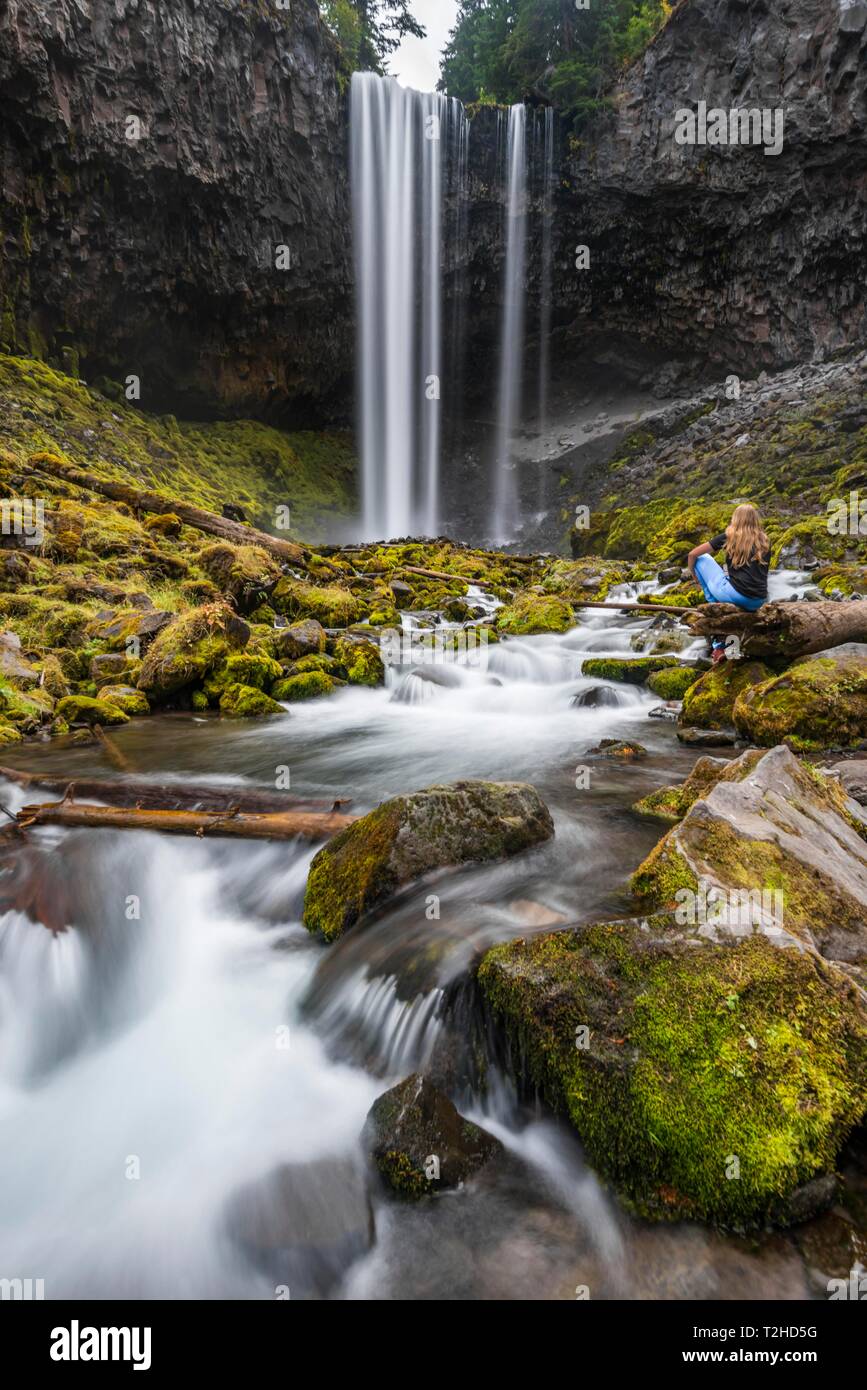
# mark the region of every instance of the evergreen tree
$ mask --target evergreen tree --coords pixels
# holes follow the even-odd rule
[[[441,88],[467,103],[482,100],[508,104],[528,97],[553,103],[566,114],[577,118],[597,110],[604,102],[604,92],[622,64],[640,53],[671,12],[669,0],[588,0],[586,9],[574,0],[461,0],[457,21],[443,55]]]
[[[388,56],[397,48],[406,34],[424,39],[426,31],[411,12],[411,0],[320,0],[320,9],[327,24],[339,41],[348,69],[384,72]]]

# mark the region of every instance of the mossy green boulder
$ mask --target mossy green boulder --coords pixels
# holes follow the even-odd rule
[[[205,682],[205,691],[213,698],[217,698],[224,689],[233,684],[240,684],[266,691],[283,676],[282,667],[274,658],[261,651],[252,651],[248,649],[226,657],[210,674]]]
[[[347,589],[334,585],[318,586],[306,581],[285,577],[279,581],[272,593],[271,602],[275,609],[289,617],[301,619],[310,618],[315,619],[325,628],[344,628],[361,619],[366,613],[365,604]]]
[[[682,666],[671,666],[649,674],[646,683],[648,688],[655,694],[666,700],[682,700],[687,690],[700,678],[700,673],[694,668]]]
[[[311,699],[331,694],[336,688],[335,679],[326,672],[319,670],[311,670],[287,677],[276,682],[271,691],[273,699],[284,702],[293,702]]]
[[[126,723],[129,717],[120,707],[104,698],[96,699],[78,695],[72,695],[66,697],[59,702],[56,709],[56,716],[69,724],[105,725],[109,726]]]
[[[117,684],[104,686],[100,690],[100,699],[115,706],[129,716],[147,716],[150,712],[150,705],[144,693],[130,686]]]
[[[293,660],[324,653],[326,646],[326,633],[321,623],[315,619],[307,619],[283,628],[276,629],[273,634],[275,652],[278,657]]]
[[[247,718],[286,713],[276,701],[259,688],[238,683],[227,686],[220,697],[219,706],[222,714],[234,718]]]
[[[550,633],[564,633],[576,625],[572,604],[555,595],[525,592],[518,594],[510,604],[498,610],[495,619],[499,633],[515,636]]]
[[[503,1148],[497,1139],[459,1114],[453,1103],[424,1076],[415,1074],[378,1097],[368,1113],[362,1138],[368,1157],[389,1189],[399,1198],[413,1200],[462,1184]]]
[[[685,669],[671,656],[659,656],[628,658],[604,657],[584,659],[582,666],[582,675],[636,685],[648,683],[651,676],[669,670],[681,671]],[[690,670],[694,680],[698,673],[694,670]]]
[[[176,618],[160,632],[148,651],[136,684],[152,699],[159,701],[190,685],[199,683],[230,655],[243,649],[249,640],[250,628],[226,604],[212,603],[192,610]]]
[[[735,661],[724,659],[704,674],[685,691],[679,721],[683,727],[716,730],[731,728],[734,722],[734,705],[739,695],[749,687],[765,682],[772,674],[768,667],[757,661]]]
[[[369,686],[380,686],[384,684],[385,676],[385,667],[379,647],[376,643],[362,638],[344,637],[337,640],[334,647],[334,654],[339,663],[344,667],[350,683]]]
[[[280,578],[281,571],[274,557],[262,548],[254,545],[235,545],[224,541],[204,548],[197,557],[197,562],[216,586],[247,608],[255,603],[263,593],[268,592]]]
[[[833,1171],[838,1150],[867,1105],[867,1021],[852,982],[820,961],[793,950],[781,950],[761,935],[729,945],[699,944],[676,929],[670,916],[606,923],[509,942],[486,953],[477,976],[494,1021],[506,1037],[514,1071],[573,1123],[594,1166],[614,1183],[631,1208],[647,1219],[697,1218],[735,1229],[787,1221],[797,1214],[799,1189]]]
[[[467,781],[430,788],[390,800],[339,833],[317,853],[310,865],[302,919],[308,930],[332,942],[394,895],[401,887],[431,871],[472,862],[506,858],[545,841],[553,835],[552,817],[534,788],[526,784]]]
[[[802,658],[781,675],[767,679],[740,692],[733,708],[733,722],[740,733],[759,745],[770,746],[783,741],[796,750],[811,750],[825,747],[854,745],[867,737],[867,647],[852,644],[814,656]]]

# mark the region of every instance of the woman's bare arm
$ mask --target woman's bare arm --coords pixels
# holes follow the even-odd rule
[[[704,543],[690,550],[687,559],[687,565],[691,573],[694,573],[694,568],[695,562],[700,556],[713,553],[711,543]]]

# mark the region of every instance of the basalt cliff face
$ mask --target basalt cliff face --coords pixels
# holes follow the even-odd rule
[[[748,371],[818,356],[864,338],[867,327],[864,268],[867,248],[867,4],[864,0],[687,0],[614,92],[615,117],[595,129],[590,140],[575,143],[565,164],[559,266],[574,266],[574,246],[590,245],[592,272],[566,271],[558,285],[560,323],[576,329],[582,343],[598,334]],[[676,112],[704,101],[709,109],[753,108],[784,111],[784,145],[777,155],[741,145],[679,145],[674,138]]]
[[[723,367],[748,373],[824,355],[867,334],[864,272],[867,255],[867,2],[857,0],[684,0],[641,60],[628,70],[612,93],[612,109],[577,137],[561,138],[554,232],[553,313],[559,359],[605,362],[639,370],[661,360],[687,359],[694,374]],[[497,114],[483,109],[473,122],[470,144],[470,279],[475,310],[470,317],[479,347],[496,334],[502,241],[502,189],[497,187]],[[783,145],[778,155],[745,145],[677,144],[675,113],[704,102],[708,108],[783,111]],[[530,163],[531,254],[527,262],[528,305],[539,300],[539,174]],[[576,269],[577,247],[589,247],[590,268]]]
[[[320,21],[315,0],[293,0],[289,9],[261,0],[51,0],[3,0],[0,4],[0,349],[45,355],[88,377],[140,377],[142,405],[190,414],[215,410],[266,415],[295,424],[333,413],[350,375],[352,301],[344,110],[334,46]]]

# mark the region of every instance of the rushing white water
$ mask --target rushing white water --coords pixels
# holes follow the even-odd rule
[[[538,371],[538,430],[543,434],[548,424],[548,396],[549,392],[553,246],[552,230],[554,186],[554,112],[552,107],[547,107],[544,112],[544,127],[542,169],[540,277],[539,336]]]
[[[431,700],[412,705],[391,700],[406,672],[388,689],[349,688],[258,725],[172,719],[133,746],[157,777],[215,775],[272,787],[275,767],[291,764],[293,790],[315,796],[350,795],[357,811],[418,787],[470,777],[530,781],[550,805],[557,833],[547,844],[507,862],[472,866],[436,879],[440,917],[425,915],[428,881],[398,898],[383,916],[324,951],[299,925],[311,846],[175,840],[150,834],[46,830],[29,831],[27,854],[51,856],[70,888],[70,929],[55,936],[16,908],[0,918],[0,1123],[9,1139],[0,1155],[0,1278],[44,1278],[47,1297],[271,1298],[287,1283],[294,1297],[562,1297],[562,1288],[590,1279],[603,1296],[632,1296],[649,1269],[668,1269],[686,1237],[674,1234],[655,1256],[647,1231],[627,1224],[586,1167],[574,1137],[548,1121],[528,1124],[506,1079],[492,1073],[486,1095],[468,1096],[464,1108],[502,1138],[510,1165],[417,1212],[376,1200],[376,1241],[372,1248],[359,1138],[370,1103],[388,1086],[435,1059],[437,1046],[453,1037],[446,999],[490,943],[560,922],[616,915],[623,876],[656,839],[626,811],[637,795],[685,774],[695,757],[678,747],[671,729],[646,718],[656,698],[642,688],[618,687],[621,705],[575,708],[573,697],[601,683],[581,674],[588,652],[628,652],[642,633],[652,651],[655,619],[588,611],[570,633],[505,641],[490,648],[486,669],[456,666]],[[639,737],[652,756],[633,767],[594,762],[593,795],[576,790],[575,770],[602,736]],[[707,1271],[707,1296],[716,1296],[715,1251],[703,1245],[688,1257]],[[100,759],[100,751],[46,749],[44,759]],[[4,786],[3,799],[14,806],[22,793]],[[137,738],[134,723],[116,734],[119,741]],[[131,895],[140,902],[139,916],[126,915]],[[509,1241],[520,1256],[502,1258]]]
[[[526,108],[522,103],[510,107],[506,145],[506,209],[505,254],[502,296],[503,300],[493,493],[494,499],[493,524],[495,541],[506,542],[512,539],[518,522],[518,494],[511,452],[513,437],[521,415],[522,369],[524,342],[524,276],[526,255],[527,185],[526,152]]]
[[[422,533],[435,534],[439,526],[441,410],[443,370],[442,321],[442,197],[445,159],[450,151],[465,159],[464,112],[458,101],[435,94],[404,89],[395,80],[370,73],[354,73],[351,88],[351,174],[358,331],[358,393],[364,535],[373,538]]]

